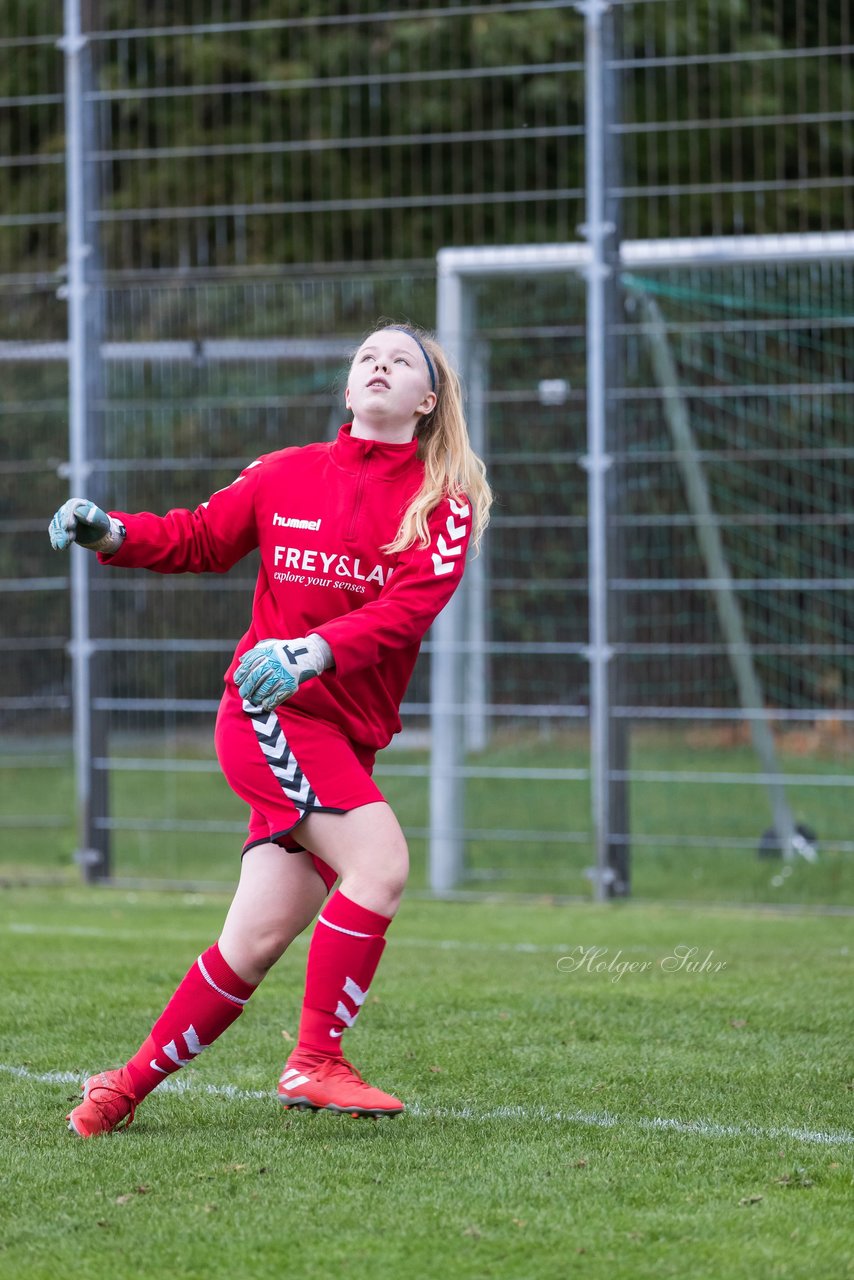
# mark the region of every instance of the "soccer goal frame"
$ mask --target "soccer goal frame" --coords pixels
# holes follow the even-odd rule
[[[590,784],[595,863],[591,871],[596,899],[610,897],[614,876],[609,786],[611,782],[609,665],[613,655],[608,626],[608,509],[606,479],[612,460],[606,444],[606,404],[609,391],[605,357],[607,330],[604,290],[609,279],[647,269],[824,262],[854,259],[854,232],[624,241],[610,264],[588,228],[587,243],[442,249],[437,256],[437,335],[468,385],[468,407],[476,450],[484,448],[483,376],[476,335],[475,284],[490,279],[575,274],[585,281],[587,301],[587,442],[581,464],[587,473],[589,617],[585,657],[589,665]],[[432,629],[430,829],[429,866],[431,889],[440,894],[453,890],[463,874],[465,749],[467,737],[480,739],[490,711],[486,682],[484,660],[464,666],[466,655],[482,654],[487,590],[484,567],[473,558],[462,588]],[[805,851],[797,836],[776,756],[773,737],[718,532],[676,381],[675,367],[654,308],[646,308],[642,323],[697,532],[741,705],[765,779],[776,838],[785,860]]]

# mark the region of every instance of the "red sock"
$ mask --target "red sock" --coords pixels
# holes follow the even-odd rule
[[[181,982],[141,1047],[127,1063],[137,1101],[141,1100],[166,1077],[187,1064],[214,1041],[236,1020],[255,988],[237,976],[223,958],[216,943],[198,958]]]
[[[357,904],[338,890],[325,905],[314,929],[308,954],[305,992],[296,1053],[334,1057],[342,1057],[341,1040],[343,1032],[355,1022],[377,968],[385,946],[384,935],[392,919]]]

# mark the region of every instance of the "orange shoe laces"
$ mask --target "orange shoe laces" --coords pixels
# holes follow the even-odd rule
[[[125,1122],[124,1127],[129,1126],[133,1122],[136,1106],[136,1100],[133,1095],[116,1083],[107,1080],[98,1082],[91,1087],[85,1100],[90,1103],[103,1113],[109,1122],[111,1130],[115,1129]],[[126,1118],[122,1106],[123,1101],[130,1104],[130,1110]],[[95,1092],[109,1095],[106,1097],[92,1097]]]
[[[324,1074],[327,1078],[331,1076],[343,1076],[349,1079],[354,1079],[361,1084],[364,1084],[363,1078],[358,1070],[347,1060],[343,1058],[334,1058],[330,1060],[330,1066],[325,1069]]]

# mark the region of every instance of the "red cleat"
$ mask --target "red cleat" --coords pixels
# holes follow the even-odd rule
[[[366,1116],[377,1117],[401,1114],[405,1108],[400,1100],[364,1082],[356,1069],[344,1058],[302,1057],[291,1055],[279,1081],[278,1094],[286,1110],[292,1107],[302,1110],[327,1110],[356,1117]]]
[[[83,1086],[83,1101],[66,1117],[69,1130],[83,1138],[113,1131],[126,1120],[125,1128],[133,1121],[137,1103],[129,1075],[124,1067],[98,1074],[87,1079]]]

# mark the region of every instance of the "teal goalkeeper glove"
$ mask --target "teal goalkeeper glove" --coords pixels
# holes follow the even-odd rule
[[[49,526],[49,534],[52,547],[57,550],[65,550],[73,542],[92,551],[114,554],[122,544],[126,533],[124,526],[116,519],[110,516],[88,499],[82,498],[71,498],[62,505],[54,515]]]
[[[304,638],[288,640],[265,640],[243,655],[234,674],[234,680],[242,698],[266,711],[270,711],[291,697],[305,681],[318,675],[335,664],[330,647],[319,635],[311,634]]]

